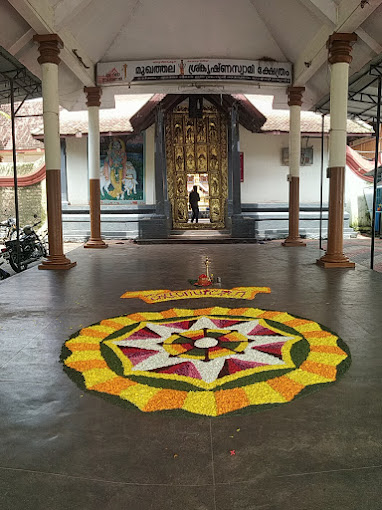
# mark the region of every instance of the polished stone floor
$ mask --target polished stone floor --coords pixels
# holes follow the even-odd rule
[[[124,242],[99,251],[76,248],[69,256],[79,264],[69,272],[39,271],[34,267],[1,283],[0,304],[0,510],[88,510],[98,508],[105,510],[256,510],[381,510],[382,502],[382,275],[357,264],[356,270],[325,270],[314,265],[320,251],[312,243],[306,248],[282,248],[278,242],[261,245],[164,245],[142,246]],[[81,390],[63,372],[59,357],[62,343],[79,328],[119,314],[167,309],[173,306],[196,308],[213,304],[231,307],[250,306],[285,311],[319,322],[339,334],[350,347],[353,361],[348,373],[336,384],[280,407],[244,416],[229,416],[212,419],[195,417],[181,418],[125,410]],[[213,274],[222,278],[223,287],[244,286],[270,286],[272,294],[259,294],[253,302],[225,300],[190,300],[149,305],[137,300],[121,300],[124,291],[161,288],[181,289],[189,287],[187,280],[201,273],[206,254],[211,258]]]

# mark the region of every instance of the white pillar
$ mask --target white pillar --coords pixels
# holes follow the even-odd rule
[[[330,179],[329,196],[328,241],[326,253],[316,262],[324,268],[354,268],[355,264],[346,257],[343,252],[343,233],[345,177],[347,134],[347,107],[348,85],[348,69],[352,58],[350,54],[352,49],[351,43],[358,39],[355,33],[335,33],[330,36],[327,44],[329,51],[329,62],[331,66],[330,105],[329,163],[328,174]]]
[[[59,123],[59,100],[58,77],[58,66],[60,62],[59,54],[63,44],[61,40],[57,34],[34,35],[34,41],[39,43],[39,49],[40,55],[37,60],[41,64],[42,70],[43,117],[44,125],[44,136],[46,171],[47,208],[48,220],[49,255],[39,266],[39,269],[53,269],[64,270],[72,268],[77,263],[72,263],[63,253],[62,217],[61,198],[61,157]]]
[[[42,82],[43,104],[44,141],[45,147],[45,159],[46,171],[60,169],[61,165],[61,152],[60,145],[59,122],[59,100],[58,77],[58,66],[54,63],[42,63]]]
[[[347,108],[349,63],[344,62],[340,62],[332,65],[331,72],[330,95],[330,126],[329,149],[329,168],[334,167],[346,167],[347,124]]]
[[[89,179],[100,179],[100,138],[99,115],[99,106],[88,106],[88,157]]]
[[[289,233],[287,239],[281,244],[286,247],[306,246],[299,236],[299,185],[301,142],[301,115],[302,95],[304,91],[304,87],[290,87],[287,89],[288,97],[288,104],[290,108],[289,135],[289,173],[288,177],[289,183]]]
[[[301,129],[300,125],[301,111],[301,106],[293,103],[290,106],[290,117],[289,140],[289,173],[291,177],[299,177],[300,173],[300,165],[301,143]]]
[[[100,139],[99,112],[101,92],[101,88],[97,87],[85,87],[84,90],[87,96],[88,116],[88,162],[89,178],[90,200],[90,210],[91,236],[84,246],[86,248],[107,248],[108,245],[101,239],[100,202]]]

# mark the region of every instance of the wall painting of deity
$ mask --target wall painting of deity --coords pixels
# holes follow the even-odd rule
[[[100,178],[101,200],[103,204],[135,204],[144,203],[144,139],[143,135],[117,135],[113,136],[101,136],[100,141]]]

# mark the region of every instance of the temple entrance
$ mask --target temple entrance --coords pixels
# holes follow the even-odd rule
[[[196,185],[200,196],[199,209],[199,223],[210,223],[209,191],[209,185],[208,174],[195,173],[193,174],[187,174],[187,191],[188,195],[192,190],[194,185]],[[188,214],[190,220],[192,213],[190,210]]]
[[[226,117],[211,106],[204,107],[202,118],[189,118],[189,111],[187,106],[180,105],[167,115],[165,126],[168,191],[169,198],[172,208],[172,216],[173,228],[178,230],[193,229],[225,229],[225,223],[228,191],[227,126]],[[191,214],[189,210],[188,196],[194,185],[197,185],[199,194],[201,199],[199,203],[200,215],[198,224],[190,222]]]

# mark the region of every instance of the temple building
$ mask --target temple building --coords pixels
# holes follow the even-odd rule
[[[220,104],[223,97],[202,97],[203,105],[201,116],[191,119],[189,112],[190,100],[194,97],[116,96],[116,109],[100,110],[100,178],[102,233],[105,239],[120,238],[162,239],[191,230],[223,231],[226,237],[238,237],[255,240],[288,237],[288,161],[289,111],[273,109],[273,96],[235,96],[224,97],[225,110]],[[88,214],[89,188],[87,149],[88,120],[86,111],[72,112],[60,110],[60,127],[63,162],[62,169],[63,229],[64,239],[86,241],[90,234],[90,222]],[[321,180],[321,162],[326,168],[328,155],[328,137],[330,117],[304,111],[300,114],[302,119],[301,178],[301,209],[300,230],[301,236],[318,238],[320,211],[324,218],[323,236],[327,235],[328,183],[326,176]],[[235,167],[229,155],[228,138],[220,136],[213,142],[215,123],[228,133],[227,122],[231,115],[230,102],[238,101],[238,160]],[[166,153],[164,173],[156,167],[155,151],[158,144],[155,111],[169,104],[170,99],[173,104],[167,110],[165,117],[167,124],[164,143]],[[357,165],[347,166],[347,180],[349,184],[345,191],[345,205],[351,200],[350,195],[357,193],[362,203],[365,183],[354,171]],[[362,121],[347,120],[348,143],[372,135],[372,127]],[[201,192],[199,225],[190,223],[191,213],[188,206],[188,195],[195,183]],[[169,214],[160,229],[157,222],[158,208],[155,194],[158,187],[168,191],[164,200]],[[238,198],[244,229],[232,230],[232,214],[234,197]],[[356,212],[349,210],[356,219],[345,212],[344,235],[348,236],[355,232],[349,227],[349,221],[361,225]],[[234,171],[240,174],[239,194],[228,187]],[[36,141],[43,140],[43,124],[30,128]],[[118,164],[118,151],[125,162],[125,166]],[[174,141],[174,148],[170,149],[166,137]],[[323,187],[323,203],[321,207],[319,190]],[[323,138],[324,155],[321,161],[321,148]],[[158,175],[162,175],[161,182],[157,183]],[[216,120],[220,111],[220,124]],[[208,125],[212,129],[208,138]],[[171,132],[171,122],[175,124]]]
[[[382,94],[382,0],[0,0],[0,208],[3,220],[15,211],[15,221],[1,222],[0,232],[7,236],[0,248],[0,399],[1,405],[0,508],[6,510],[170,510],[381,510],[382,493],[381,318],[382,224],[381,98]],[[48,245],[38,235],[36,213],[47,226]],[[360,252],[370,258],[369,266],[358,264]],[[14,274],[3,273],[9,259]],[[356,236],[364,228],[371,237]]]

